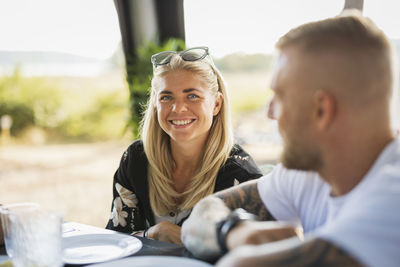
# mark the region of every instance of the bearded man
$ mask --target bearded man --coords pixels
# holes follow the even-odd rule
[[[259,179],[227,190],[206,198],[196,205],[190,217],[184,224],[182,230],[183,244],[196,256],[206,259],[214,259],[229,251],[216,266],[360,266],[398,266],[400,262],[400,232],[398,228],[400,222],[400,143],[391,126],[390,103],[393,87],[393,60],[391,46],[384,34],[371,20],[353,12],[327,19],[302,25],[288,32],[277,43],[279,54],[271,86],[275,94],[269,106],[268,117],[277,120],[284,147],[280,164],[269,174]],[[250,212],[259,218],[256,222]],[[303,229],[304,236],[298,230]]]

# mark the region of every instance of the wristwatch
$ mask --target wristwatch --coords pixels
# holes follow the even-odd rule
[[[226,239],[229,232],[235,227],[241,223],[245,221],[251,220],[254,221],[258,219],[255,215],[248,212],[241,208],[238,209],[236,209],[230,213],[226,219],[221,221],[217,223],[216,227],[217,237],[217,241],[223,253],[225,254],[228,250],[226,243]]]

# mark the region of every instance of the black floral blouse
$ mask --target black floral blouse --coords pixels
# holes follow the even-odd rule
[[[125,233],[129,233],[146,229],[155,224],[155,218],[150,205],[147,175],[148,162],[144,150],[142,140],[133,142],[124,153],[121,159],[119,167],[114,176],[113,187],[113,198],[111,214],[106,228]],[[217,176],[214,192],[222,190],[243,182],[261,177],[262,173],[250,155],[242,149],[239,145],[235,145],[231,151],[230,156],[226,162],[220,169]],[[178,225],[183,223],[183,219]]]

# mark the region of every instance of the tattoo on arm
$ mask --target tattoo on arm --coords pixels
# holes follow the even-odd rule
[[[271,253],[267,253],[253,257],[249,256],[246,260],[246,266],[288,266],[286,267],[294,266],[298,267],[303,266],[362,266],[359,262],[343,250],[335,245],[322,239],[314,238],[304,242],[295,239],[293,243],[288,240],[290,244],[287,247]],[[276,246],[276,244],[268,244],[265,246]],[[264,251],[273,251],[265,248]]]
[[[242,184],[225,190],[213,195],[223,200],[227,206],[227,207],[231,209],[242,208],[251,213],[257,215],[260,220],[275,220],[263,203],[258,192],[257,185],[257,180],[253,180]]]

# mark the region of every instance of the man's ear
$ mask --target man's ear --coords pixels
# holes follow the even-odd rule
[[[222,106],[223,101],[223,99],[224,101],[223,96],[221,92],[218,92],[215,98],[215,104],[213,112],[213,116],[216,116],[219,112]]]
[[[335,96],[330,93],[330,92],[322,90],[318,90],[314,95],[315,110],[314,115],[314,120],[315,118],[317,128],[323,131],[329,128],[329,127],[333,122],[335,118],[337,110],[337,104]]]

